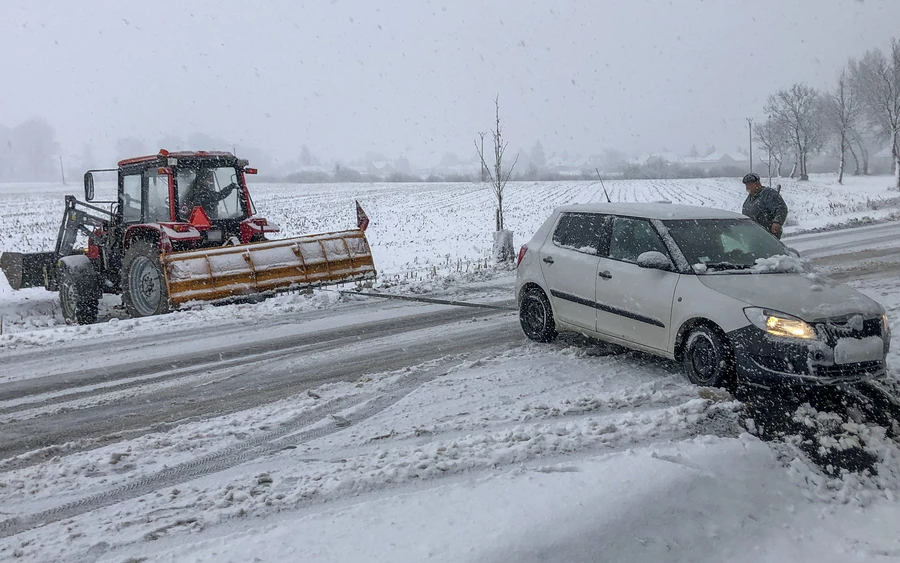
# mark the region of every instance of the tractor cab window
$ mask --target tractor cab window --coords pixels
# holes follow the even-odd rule
[[[145,172],[145,177],[147,184],[147,200],[146,217],[145,222],[165,222],[171,220],[169,209],[169,184],[167,175],[159,175],[156,169],[152,169]]]
[[[201,206],[211,220],[222,219],[241,218],[245,216],[241,203],[241,193],[237,170],[233,167],[200,167],[198,168],[179,168],[177,176],[179,208],[178,213],[179,220],[188,221],[195,206]]]
[[[142,179],[140,174],[132,174],[122,177],[123,187],[119,203],[122,210],[123,222],[128,223],[140,222],[142,217],[142,211],[141,207],[142,197],[141,198]]]

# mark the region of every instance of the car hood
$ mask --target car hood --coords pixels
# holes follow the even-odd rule
[[[793,315],[809,322],[823,319],[859,314],[869,317],[882,314],[883,308],[876,302],[850,287],[836,282],[820,274],[815,273],[749,274],[735,273],[731,274],[706,274],[698,276],[703,285],[718,292],[753,306],[765,308]]]

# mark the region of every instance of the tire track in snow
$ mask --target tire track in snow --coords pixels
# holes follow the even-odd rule
[[[462,351],[499,344],[508,345],[521,337],[517,326],[506,319],[510,314],[478,310],[442,310],[433,313],[359,326],[342,327],[325,346],[329,349],[316,353],[315,348],[301,348],[307,352],[300,354],[296,347],[290,351],[274,351],[282,365],[269,365],[272,360],[256,363],[257,369],[238,368],[235,374],[206,386],[170,385],[147,394],[129,397],[103,405],[53,413],[36,419],[27,419],[3,424],[6,438],[0,445],[1,457],[14,458],[28,452],[64,444],[66,454],[97,447],[99,443],[112,443],[181,424],[188,420],[200,420],[257,406],[331,382],[350,381],[369,373],[384,372]],[[41,462],[41,456],[30,456],[20,460],[10,460],[3,464],[15,469]],[[473,318],[486,320],[474,326],[468,324]],[[304,335],[314,339],[326,332]],[[343,350],[340,363],[333,356]],[[435,331],[440,331],[444,338],[434,338]],[[486,340],[487,332],[495,337]]]
[[[357,396],[338,398],[319,408],[304,414],[274,430],[223,449],[164,469],[150,476],[46,510],[29,515],[10,518],[0,522],[0,538],[6,538],[34,528],[76,516],[154,492],[160,489],[184,483],[207,475],[225,470],[245,462],[342,431],[378,414],[395,404],[424,384],[448,372],[447,366],[439,366],[409,377],[402,384],[375,396],[366,396],[361,399]],[[369,401],[367,406],[320,427],[315,427],[282,441],[278,439],[321,421],[325,416],[332,415]]]

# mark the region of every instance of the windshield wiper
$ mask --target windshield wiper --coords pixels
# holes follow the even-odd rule
[[[753,267],[753,265],[747,264],[736,264],[728,262],[715,262],[703,264],[707,269],[726,270],[740,270],[749,269]]]

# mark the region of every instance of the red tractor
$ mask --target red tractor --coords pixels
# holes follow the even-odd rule
[[[257,216],[244,177],[257,172],[246,161],[224,152],[168,152],[162,149],[157,155],[122,160],[116,169],[87,171],[84,177],[85,203],[66,195],[64,215],[54,252],[1,254],[0,265],[13,289],[42,286],[51,291],[59,291],[61,307],[66,321],[81,324],[96,322],[102,293],[121,294],[125,310],[132,316],[157,315],[188,302],[225,300],[263,295],[284,290],[375,278],[376,272],[364,230],[369,221],[357,204],[358,229],[270,241],[266,236],[279,231],[278,227]],[[93,201],[95,172],[118,172],[117,201]],[[87,238],[87,248],[75,248],[80,234]]]

